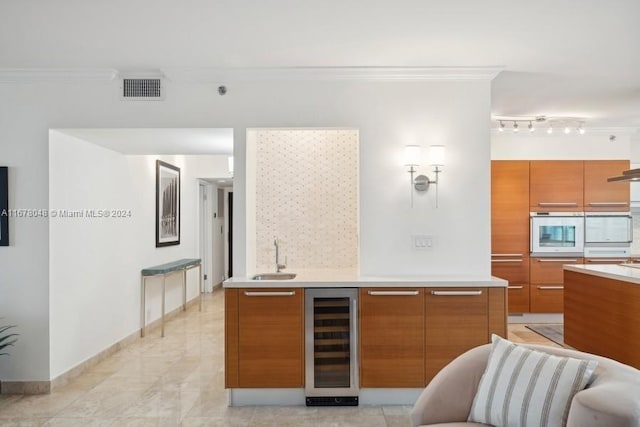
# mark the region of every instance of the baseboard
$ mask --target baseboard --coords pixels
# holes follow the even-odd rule
[[[45,394],[49,394],[51,391],[51,381],[0,381],[0,394],[22,394],[26,395]]]
[[[48,394],[65,385],[99,363],[126,347],[145,337],[140,337],[140,329],[136,331],[102,351],[49,381],[0,381],[0,394],[23,394],[27,395],[36,394]],[[146,336],[159,329],[161,325],[161,319],[158,319],[146,325]],[[165,314],[165,322],[174,318],[183,312],[181,305],[173,310]],[[199,296],[188,301],[186,305],[187,309],[192,306],[200,304],[200,297]]]

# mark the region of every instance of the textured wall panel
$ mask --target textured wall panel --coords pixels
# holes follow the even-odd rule
[[[358,132],[354,130],[276,130],[258,132],[257,140],[256,201],[256,232],[257,236],[256,261],[258,270],[275,270],[275,257],[274,236],[280,241],[280,260],[284,263],[284,256],[288,258],[288,267],[292,269],[341,268],[355,268],[358,264],[357,253],[358,233]]]

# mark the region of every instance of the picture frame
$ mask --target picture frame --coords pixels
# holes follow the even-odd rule
[[[177,167],[157,159],[156,164],[156,247],[163,247],[180,244],[180,198],[181,194],[180,183],[180,169]]]
[[[0,167],[0,246],[9,246],[9,218],[8,193],[8,167]]]

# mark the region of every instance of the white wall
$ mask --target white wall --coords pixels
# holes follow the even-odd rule
[[[490,85],[489,80],[445,81],[312,80],[296,79],[264,81],[229,81],[226,96],[217,96],[219,82],[197,83],[174,79],[167,82],[165,102],[128,102],[118,99],[118,81],[30,82],[0,84],[0,157],[11,170],[10,204],[17,208],[48,208],[49,169],[48,134],[50,128],[167,127],[234,127],[234,152],[236,167],[234,178],[234,274],[246,274],[247,255],[245,167],[245,142],[248,128],[283,127],[338,127],[359,129],[360,138],[360,249],[361,272],[365,274],[457,274],[486,277],[490,271],[490,205],[489,201],[490,153],[489,143]],[[49,234],[47,220],[20,220],[11,223],[12,246],[0,249],[0,310],[9,322],[18,324],[21,336],[10,357],[0,360],[0,380],[48,380],[74,358],[57,351],[50,370],[49,344],[58,333],[54,324],[49,337],[49,256]],[[434,190],[417,196],[413,210],[409,206],[409,177],[401,161],[403,145],[411,143],[447,145],[447,162],[439,186],[439,209],[434,207]],[[433,234],[436,246],[430,251],[414,251],[411,247],[411,234]],[[51,297],[56,319],[68,306],[56,295]],[[134,269],[162,261],[148,256]],[[167,260],[183,254],[170,249],[163,253]],[[143,241],[148,238],[142,228],[136,234]],[[426,172],[431,168],[422,165],[419,170]],[[111,311],[110,319],[121,314]],[[128,329],[121,325],[119,334]]]
[[[491,160],[618,160],[631,159],[633,146],[638,144],[632,144],[633,135],[632,130],[611,129],[607,130],[589,130],[583,135],[573,133],[566,135],[557,130],[554,134],[548,135],[541,129],[532,134],[525,132],[514,133],[509,131],[502,132],[492,131],[491,136]],[[614,141],[609,140],[611,135],[617,136]]]
[[[50,132],[50,209],[59,215],[50,219],[50,370],[53,378],[140,329],[140,269],[182,258],[198,258],[198,179],[202,173],[210,176],[221,175],[222,170],[216,171],[216,156],[127,156],[55,131]],[[180,245],[155,248],[155,162],[157,158],[181,168],[181,218]],[[160,317],[161,279],[147,279],[146,323]],[[167,278],[166,311],[180,307],[182,300],[182,279],[178,273]],[[120,218],[63,217],[59,211],[79,211],[84,214],[85,209],[104,209],[122,211],[128,216]],[[187,299],[198,296],[198,270],[188,271]]]

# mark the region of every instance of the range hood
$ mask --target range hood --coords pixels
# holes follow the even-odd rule
[[[634,168],[636,169],[631,169],[623,171],[621,175],[607,178],[608,183],[609,182],[626,181],[640,181],[640,168]]]

